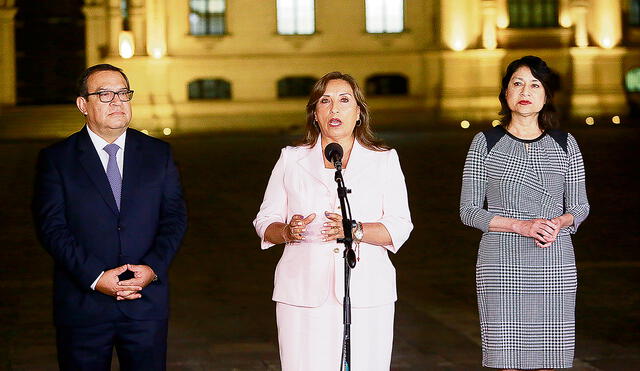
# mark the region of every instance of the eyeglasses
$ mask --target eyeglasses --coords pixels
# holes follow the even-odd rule
[[[121,90],[116,92],[112,91],[104,90],[105,91],[100,91],[86,94],[87,97],[91,95],[97,95],[101,103],[108,103],[112,102],[116,94],[117,94],[121,102],[127,102],[131,100],[133,96],[134,90]]]

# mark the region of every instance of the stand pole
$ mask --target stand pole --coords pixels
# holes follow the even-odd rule
[[[344,258],[344,282],[343,319],[344,329],[342,358],[340,370],[351,371],[351,340],[350,336],[351,314],[350,291],[350,278],[351,270],[356,266],[356,256],[352,246],[353,239],[352,234],[352,227],[354,222],[351,218],[351,211],[348,203],[347,194],[352,191],[345,187],[341,171],[341,166],[336,167],[335,180],[337,183],[337,191],[341,207],[342,218],[344,237],[337,240],[338,243],[343,243],[345,247],[343,258]]]

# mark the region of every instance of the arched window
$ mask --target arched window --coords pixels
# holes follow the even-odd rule
[[[286,77],[279,80],[277,84],[278,96],[279,98],[294,97],[308,97],[310,93],[313,86],[317,80],[315,78],[307,76],[303,76],[301,77]]]
[[[189,16],[190,32],[191,35],[221,35],[225,33],[225,22],[226,0],[190,0],[190,12]]]
[[[365,0],[366,26],[366,31],[369,33],[398,33],[404,31],[404,0]]]
[[[277,0],[277,29],[279,34],[286,35],[304,35],[313,34],[315,31],[315,17],[314,0]]]
[[[378,96],[385,95],[408,95],[408,80],[404,76],[397,74],[391,74],[387,75],[374,75],[369,77],[366,81],[366,89],[367,95],[373,96],[378,95]]]
[[[231,99],[231,85],[228,81],[221,79],[199,79],[192,81],[188,84],[189,98],[190,100],[199,99]]]
[[[558,0],[508,0],[509,18],[509,28],[533,28],[558,27]]]
[[[625,87],[627,92],[634,93],[640,93],[640,67],[636,67],[628,71],[625,77]]]
[[[639,27],[640,25],[640,0],[631,0],[629,4],[629,14],[628,12],[629,17],[628,21],[630,26]]]

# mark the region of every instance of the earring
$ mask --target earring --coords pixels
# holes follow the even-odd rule
[[[319,125],[317,120],[315,119],[314,118],[313,125],[314,126],[317,128],[319,128]]]
[[[362,123],[360,119],[359,118],[356,122],[356,126],[361,126],[361,122]]]

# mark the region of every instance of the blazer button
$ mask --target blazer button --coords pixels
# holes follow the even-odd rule
[[[117,228],[118,231],[121,231],[122,229],[121,225],[120,227],[119,225]]]
[[[333,251],[335,253],[339,253],[340,249],[338,248],[334,248]]]

